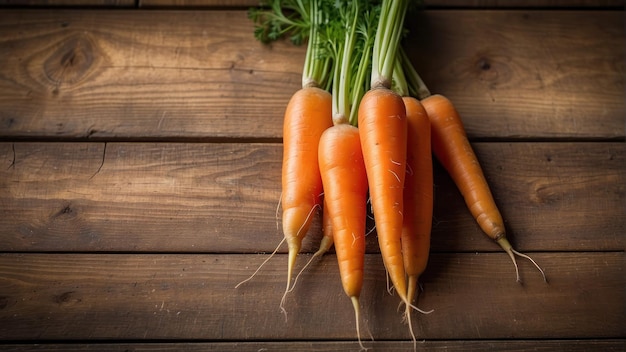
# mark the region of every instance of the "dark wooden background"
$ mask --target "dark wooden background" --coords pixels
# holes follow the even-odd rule
[[[282,239],[275,214],[280,191],[282,113],[289,97],[299,87],[305,48],[282,43],[264,46],[254,40],[246,10],[255,0],[0,0],[0,351],[94,351],[334,351],[357,350],[352,309],[341,288],[333,252],[307,269],[286,301],[287,323],[279,309],[286,271],[285,247],[248,283],[235,290],[235,285],[250,275]],[[625,302],[626,164],[625,17],[623,1],[549,0],[427,0],[423,11],[407,19],[412,31],[405,44],[415,65],[432,91],[448,96],[456,103],[505,219],[514,246],[532,255],[548,274],[547,285],[527,260],[519,262],[524,285],[517,284],[510,259],[479,231],[448,176],[436,165],[436,198],[431,256],[418,305],[434,313],[413,316],[422,351],[623,351],[626,345]],[[398,297],[387,294],[385,276],[374,233],[368,238],[367,273],[362,299],[365,328],[375,339],[364,343],[373,350],[412,351],[410,336],[397,311]],[[318,219],[304,245],[299,267],[310,257],[320,237]]]

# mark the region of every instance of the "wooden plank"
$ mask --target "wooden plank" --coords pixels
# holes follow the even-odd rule
[[[458,8],[534,8],[565,8],[569,7],[582,8],[624,7],[624,0],[424,0],[425,7]]]
[[[131,351],[138,352],[142,351],[151,352],[182,351],[193,352],[197,351],[242,352],[276,351],[342,352],[354,349],[354,342],[334,341],[288,342],[271,342],[255,341],[248,342],[152,343],[117,343],[81,344],[7,344],[0,346],[0,351],[56,351],[71,352],[76,351],[107,352],[126,352]],[[623,351],[626,341],[617,339],[590,339],[588,340],[496,340],[466,341],[424,341],[419,343],[419,351],[482,352],[523,352],[531,350],[542,351],[555,351],[586,352],[590,351],[619,352]],[[404,352],[413,349],[412,343],[405,341],[378,341],[368,344],[370,351]]]
[[[135,7],[135,0],[0,0],[0,6],[47,6],[45,7],[62,6],[97,7]]]
[[[278,43],[270,48],[256,43],[252,35],[253,28],[244,11],[65,11],[8,10],[0,12],[0,51],[9,54],[0,56],[0,138],[162,139],[281,138],[282,112],[291,94],[299,87],[304,48]],[[566,138],[613,139],[624,138],[623,118],[626,114],[624,98],[624,20],[622,11],[427,11],[409,19],[414,33],[406,40],[410,53],[433,92],[444,93],[454,100],[466,123],[471,138]]]
[[[76,251],[243,252],[272,251],[281,237],[276,212],[280,191],[280,168],[282,149],[281,144],[263,144],[105,143],[63,143],[0,143],[0,251]],[[497,202],[505,217],[512,242],[522,251],[550,251],[623,250],[626,224],[623,215],[626,190],[625,143],[475,143],[474,147],[481,161]],[[498,251],[498,247],[481,233],[449,178],[437,167],[432,251]],[[320,235],[318,219],[305,242],[305,251],[315,250]],[[374,234],[368,238],[369,252],[377,251],[377,239]]]
[[[258,6],[263,1],[259,0],[215,0],[211,1],[201,0],[139,0],[139,6],[147,8],[154,7],[186,7],[203,8],[226,7],[244,7],[246,8]]]
[[[280,136],[282,113],[287,100],[300,83],[303,50],[286,44],[277,44],[271,49],[256,42],[252,36],[253,28],[244,11],[226,12],[60,11],[5,11],[0,14],[0,51],[12,54],[0,57],[0,64],[10,65],[2,70],[3,79],[0,83],[0,123],[4,136],[26,137],[179,138],[237,137],[259,138]],[[22,71],[9,74],[14,68]]]
[[[620,7],[624,6],[624,0],[518,0],[508,0],[504,1],[500,0],[424,0],[423,5],[428,8],[432,7],[455,8],[463,7],[464,8],[564,8],[568,7],[585,8]],[[248,7],[257,6],[261,0],[215,0],[211,1],[203,0],[140,0],[140,6],[145,7],[203,7],[236,6]]]
[[[609,12],[601,12],[590,18],[588,12],[562,12],[522,11],[502,11],[478,13],[464,17],[465,11],[431,11],[419,13],[409,21],[414,36],[407,41],[407,47],[418,71],[432,92],[445,94],[456,103],[465,121],[469,135],[495,137],[503,134],[511,136],[576,137],[607,135],[601,132],[608,124],[617,130],[616,137],[623,135],[626,110],[624,95],[624,50],[615,51],[606,38],[624,37],[624,17],[615,17]],[[466,35],[460,35],[454,28],[461,24]],[[486,110],[491,112],[488,120],[479,118]],[[579,127],[583,120],[587,121],[584,132]],[[575,52],[563,54],[575,47]],[[429,56],[436,53],[437,61]]]
[[[288,322],[278,308],[283,293],[286,255],[280,255],[267,263],[255,279],[235,289],[266,257],[259,255],[229,255],[17,254],[0,254],[0,285],[2,293],[0,340],[177,340],[241,341],[246,340],[355,340],[352,306],[340,286],[335,255],[326,256],[304,273],[285,303]],[[544,263],[551,281],[547,284],[527,265],[522,266],[524,285],[517,284],[507,258],[498,254],[436,254],[431,257],[429,269],[422,279],[424,289],[417,305],[435,311],[429,315],[415,315],[413,320],[419,337],[425,339],[505,339],[624,338],[625,293],[624,252],[584,253],[536,253],[537,260]],[[375,340],[408,340],[410,335],[397,310],[398,298],[387,293],[385,273],[379,255],[366,255],[366,276],[361,300],[364,331],[370,331]]]
[[[183,7],[206,8],[235,7],[252,7],[261,4],[260,0],[16,0],[15,0],[0,0],[0,6],[99,6],[154,7]],[[563,8],[569,7],[584,8],[591,8],[624,7],[624,0],[509,0],[505,1],[497,0],[425,0],[424,7],[445,8]]]

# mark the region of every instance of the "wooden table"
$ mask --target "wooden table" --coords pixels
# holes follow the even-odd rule
[[[357,351],[352,309],[340,286],[334,252],[308,267],[286,302],[287,322],[278,307],[285,283],[286,258],[284,246],[249,283],[234,288],[261,264],[281,239],[276,212],[280,191],[282,112],[289,97],[299,86],[305,48],[280,43],[267,47],[255,42],[245,8],[256,1],[126,0],[106,1],[2,0],[0,11],[0,331],[0,350],[89,351]],[[623,1],[554,0],[550,1],[426,1],[426,9],[408,20],[412,30],[406,46],[415,65],[433,92],[445,94],[456,103],[503,214],[514,246],[534,257],[549,277],[547,284],[527,260],[519,262],[524,285],[517,284],[510,259],[479,231],[448,176],[436,165],[436,198],[431,257],[417,305],[434,313],[413,316],[421,350],[436,351],[623,351],[626,345],[625,271],[626,195],[624,48],[625,36]],[[375,234],[368,237],[367,271],[362,300],[367,346],[374,350],[397,351],[413,350],[408,331],[396,309],[399,298],[389,294]],[[299,262],[300,268],[321,239],[317,218]]]

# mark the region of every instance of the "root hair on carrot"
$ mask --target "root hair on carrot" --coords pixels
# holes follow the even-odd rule
[[[277,205],[275,213],[276,227],[276,228],[279,232],[280,228],[280,211],[282,200],[282,190],[277,204]]]
[[[332,245],[332,241],[327,238],[328,237],[324,237],[321,242],[320,247],[311,257],[295,277],[293,285],[291,291],[294,288],[298,280],[298,279],[301,275],[312,262],[317,258],[321,258],[321,256],[329,250]]]
[[[253,273],[253,274],[244,280],[238,283],[234,288],[238,288],[243,284],[251,280],[260,270],[277,252],[282,245],[285,241],[284,237],[279,243],[272,253],[271,253],[269,257],[265,259]]]

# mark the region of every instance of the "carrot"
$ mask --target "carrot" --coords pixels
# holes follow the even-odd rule
[[[367,91],[360,103],[358,115],[360,138],[369,184],[369,189],[380,249],[386,269],[396,290],[403,301],[407,302],[407,290],[401,245],[401,238],[403,218],[403,191],[406,165],[407,137],[407,124],[405,107],[402,98],[394,92],[385,88],[378,88]]]
[[[407,138],[406,111],[402,97],[390,89],[394,64],[396,60],[396,55],[408,3],[404,0],[383,0],[372,52],[371,88],[361,99],[358,111],[358,125],[365,164],[368,178],[371,201],[383,262],[393,285],[403,302],[408,306],[407,289],[401,244],[401,238],[403,218],[403,191],[406,168]]]
[[[469,142],[460,117],[452,102],[443,96],[437,94],[427,97],[421,101],[431,122],[432,144],[433,152],[441,164],[448,172],[463,196],[466,204],[472,215],[484,233],[499,244],[510,257],[515,267],[517,282],[521,281],[515,255],[528,259],[532,262],[541,273],[545,282],[546,278],[544,272],[532,258],[515,250],[507,239],[504,222],[495,202],[478,160]]]
[[[286,292],[288,292],[297,256],[301,248],[302,240],[307,233],[312,222],[314,210],[321,208],[322,181],[317,161],[318,145],[320,137],[325,130],[332,126],[331,113],[331,94],[319,88],[307,87],[296,92],[292,97],[286,108],[283,127],[282,200],[282,228],[288,247],[288,263]]]
[[[405,96],[403,100],[407,111],[407,173],[405,178],[404,201],[404,219],[401,239],[405,271],[408,277],[408,285],[407,296],[410,301],[415,298],[419,276],[423,273],[427,265],[429,256],[433,209],[433,172],[430,131],[430,122],[425,110],[416,98]]]
[[[401,239],[404,263],[408,281],[407,297],[411,301],[415,298],[419,277],[425,270],[429,256],[433,209],[433,172],[430,121],[424,108],[416,97],[428,91],[423,83],[411,66],[405,67],[410,62],[403,49],[399,48],[393,73],[394,89],[401,95],[406,108],[407,120],[407,172],[405,178],[404,201],[404,219]]]
[[[359,321],[360,317],[359,298],[363,284],[364,268],[365,242],[366,204],[368,186],[358,131],[356,127],[346,124],[337,124],[324,132],[319,142],[319,163],[325,195],[325,202],[333,231],[334,242],[343,290],[351,300],[355,314],[356,326],[359,343],[362,348],[359,330]]]
[[[329,80],[327,68],[331,58],[320,53],[320,26],[324,21],[319,10],[319,0],[293,3],[289,8],[289,13],[297,13],[295,17],[284,14],[280,1],[273,1],[269,8],[253,9],[249,12],[250,18],[256,22],[255,37],[264,43],[274,40],[289,32],[293,42],[298,43],[308,38],[307,48],[302,76],[302,88],[294,93],[287,105],[284,115],[283,130],[282,189],[280,202],[282,209],[282,230],[288,246],[288,263],[286,288],[280,304],[281,310],[286,313],[283,307],[286,295],[289,291],[297,256],[301,248],[302,242],[310,227],[316,210],[321,208],[322,182],[317,160],[318,144],[322,132],[332,126],[332,96],[328,91],[321,88]],[[279,249],[280,243],[272,255]]]
[[[350,299],[354,310],[357,336],[360,347],[364,349],[360,335],[360,306],[359,299],[363,284],[364,270],[366,215],[368,185],[360,139],[359,129],[355,127],[356,121],[355,104],[363,93],[366,80],[363,71],[355,68],[363,67],[364,60],[368,59],[367,55],[355,55],[366,51],[370,41],[357,35],[357,26],[366,33],[373,17],[361,15],[369,10],[369,3],[356,1],[353,2],[338,3],[336,25],[329,31],[330,49],[334,58],[332,89],[332,114],[333,126],[322,134],[319,144],[318,161],[323,183],[325,209],[330,222],[343,290]]]

